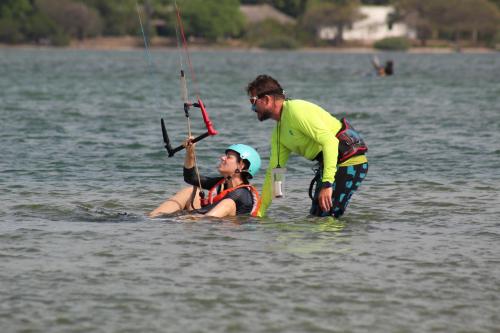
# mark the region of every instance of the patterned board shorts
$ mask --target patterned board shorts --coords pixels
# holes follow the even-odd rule
[[[322,187],[322,167],[316,170],[315,176],[311,183],[309,194],[312,200],[312,205],[310,210],[310,214],[316,216],[330,216],[339,217],[343,215],[352,196],[366,176],[368,171],[368,163],[364,163],[358,165],[342,167],[338,167],[335,176],[335,180],[332,186],[333,190],[332,199],[332,209],[328,212],[324,212],[320,209],[318,201],[319,193]],[[312,190],[315,185],[314,196],[312,196]]]

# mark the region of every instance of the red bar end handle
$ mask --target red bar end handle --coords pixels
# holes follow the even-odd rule
[[[217,135],[218,133],[213,126],[213,125],[210,119],[203,103],[201,99],[198,99],[198,102],[200,109],[201,110],[203,119],[207,128],[207,130],[210,136]]]

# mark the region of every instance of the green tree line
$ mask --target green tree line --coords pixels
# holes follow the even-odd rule
[[[430,39],[445,39],[455,41],[467,39],[474,43],[483,42],[499,42],[500,0],[177,0],[177,4],[181,8],[184,27],[189,36],[198,37],[212,42],[233,38],[244,40],[250,44],[283,46],[322,43],[317,37],[319,28],[327,26],[335,27],[337,32],[333,44],[342,44],[344,30],[363,17],[359,10],[361,5],[393,5],[396,10],[389,23],[404,22],[416,30],[418,38],[423,45]],[[138,11],[140,11],[148,38],[156,34],[175,39],[175,11],[174,0],[0,0],[0,43],[31,43],[51,45],[65,45],[72,39],[82,39],[98,36],[139,35]],[[296,19],[296,25],[282,24],[272,20],[251,24],[246,21],[239,9],[242,4],[268,4]]]
[[[499,37],[499,26],[500,16],[499,11],[500,1],[476,0],[436,0],[430,1],[408,0],[401,0],[395,3],[396,11],[395,20],[403,21],[416,29],[418,38],[424,46],[427,40],[432,39],[449,39],[457,42],[461,39],[468,39],[475,43],[479,40],[492,40]]]

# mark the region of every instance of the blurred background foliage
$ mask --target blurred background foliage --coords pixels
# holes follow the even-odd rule
[[[251,46],[289,48],[330,44],[343,45],[342,31],[364,16],[359,11],[360,5],[394,5],[395,11],[388,23],[404,22],[416,31],[419,44],[425,46],[429,40],[441,40],[453,42],[466,41],[472,45],[497,45],[500,41],[500,0],[176,0],[181,9],[186,35],[198,42],[213,43],[226,43],[234,39]],[[141,14],[148,39],[159,35],[175,43],[175,13],[174,0],[0,0],[0,42],[9,44],[28,43],[43,45],[68,45],[70,41],[102,36],[140,36],[138,10]],[[240,5],[268,4],[295,20],[296,24],[284,23],[269,19],[258,22],[248,22],[240,10]],[[327,42],[320,40],[317,35],[318,28],[325,26],[335,27],[338,32],[334,40]],[[388,41],[389,48],[401,41]]]

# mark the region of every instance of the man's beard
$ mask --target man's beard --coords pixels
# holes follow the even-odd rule
[[[257,115],[260,122],[261,120],[261,122],[270,118],[271,118],[272,114],[272,112],[268,110],[264,110],[266,111],[260,112]]]

